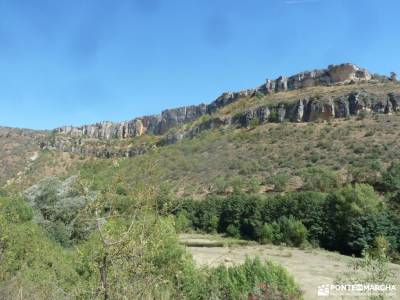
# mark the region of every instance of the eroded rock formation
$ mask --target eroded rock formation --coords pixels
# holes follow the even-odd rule
[[[102,139],[124,139],[131,138],[145,134],[163,135],[173,128],[193,121],[206,114],[211,114],[220,108],[247,97],[252,97],[259,93],[264,94],[275,93],[316,86],[325,86],[351,83],[372,80],[398,80],[393,74],[390,78],[377,75],[372,75],[365,69],[360,68],[350,63],[339,65],[330,65],[327,69],[304,72],[288,77],[282,76],[274,80],[267,80],[265,84],[255,89],[250,89],[238,92],[225,93],[208,105],[203,104],[164,110],[160,115],[147,116],[141,117],[128,121],[115,123],[111,122],[104,122],[78,127],[66,126],[55,129],[55,132],[77,137],[84,137]],[[335,117],[346,117],[357,114],[361,110],[373,110],[377,112],[389,113],[400,108],[400,96],[393,94],[384,99],[372,99],[372,96],[361,93],[355,93],[351,95],[336,99],[301,99],[294,105],[280,104],[276,107],[262,107],[255,111],[247,111],[241,116],[235,117],[235,122],[249,126],[251,121],[256,119],[260,122],[265,122],[272,119],[278,122],[289,120],[294,122],[311,121],[321,119],[329,119]],[[215,125],[210,120],[208,125]]]
[[[307,99],[302,99],[289,103],[283,103],[276,105],[264,105],[257,107],[248,109],[240,113],[236,114],[232,121],[233,124],[237,124],[241,127],[248,127],[252,124],[256,124],[270,122],[307,122],[329,120],[335,118],[346,118],[352,116],[356,116],[362,113],[376,113],[389,114],[393,112],[400,111],[400,93],[391,93],[387,95],[378,95],[365,92],[354,92],[333,98],[329,97],[311,97]],[[259,111],[269,112],[260,116]]]

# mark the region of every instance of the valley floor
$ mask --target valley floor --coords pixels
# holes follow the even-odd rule
[[[263,260],[270,260],[280,264],[286,268],[292,274],[304,293],[304,299],[307,300],[327,299],[331,300],[342,299],[359,299],[361,298],[349,297],[344,298],[338,297],[322,297],[317,295],[317,288],[321,285],[334,283],[336,277],[342,274],[348,270],[348,265],[352,258],[336,253],[318,249],[302,250],[297,248],[293,248],[269,245],[251,245],[243,246],[231,244],[226,247],[217,247],[221,242],[222,238],[207,235],[191,234],[185,234],[180,236],[183,243],[191,245],[188,249],[192,254],[196,263],[200,266],[206,265],[211,266],[216,266],[220,264],[230,265],[240,263],[244,261],[246,257],[259,257]],[[396,299],[400,299],[400,265],[391,265],[396,275],[397,291],[398,294]],[[192,246],[197,244],[202,246]]]

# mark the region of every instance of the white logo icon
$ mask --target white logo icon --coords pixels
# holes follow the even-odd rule
[[[318,285],[318,290],[317,295],[320,296],[329,296],[330,294],[330,285],[328,284],[324,284],[319,286]]]

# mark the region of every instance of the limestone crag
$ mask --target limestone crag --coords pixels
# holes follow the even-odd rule
[[[55,129],[55,133],[61,133],[76,137],[84,137],[102,139],[124,139],[131,138],[145,134],[150,134],[161,135],[165,133],[170,129],[181,124],[187,123],[195,120],[206,113],[206,105],[202,104],[197,106],[190,106],[173,109],[169,109],[164,111],[159,115],[146,116],[134,119],[130,121],[118,122],[102,122],[90,125],[85,125],[80,127],[66,126]]]
[[[85,157],[87,156],[92,157],[106,158],[119,157],[131,157],[143,154],[152,149],[154,149],[155,145],[150,143],[144,143],[136,145],[115,145],[104,142],[100,142],[96,139],[87,139],[83,138],[71,139],[66,136],[58,136],[53,139],[43,140],[40,144],[40,148],[43,150],[53,150],[62,152],[71,153]]]
[[[252,124],[257,124],[269,122],[308,122],[329,120],[335,118],[347,118],[351,116],[357,116],[363,113],[389,114],[393,112],[400,111],[400,93],[391,93],[387,95],[377,95],[365,92],[354,92],[333,98],[327,97],[311,97],[307,99],[302,99],[289,103],[282,103],[275,105],[264,105],[253,108],[250,108],[236,114],[232,119],[232,123],[244,127],[248,127]],[[260,114],[261,111],[266,113]]]
[[[348,64],[335,65],[331,65],[326,69],[303,72],[290,77],[284,77],[282,76],[274,80],[267,79],[266,83],[257,89],[259,91],[269,93],[279,92],[315,86],[323,86],[332,85],[340,83],[344,84],[352,82],[355,82],[372,79],[372,75],[365,69],[360,68],[352,64],[346,63]]]
[[[290,77],[282,76],[274,80],[267,80],[265,84],[255,89],[250,89],[238,92],[225,93],[208,105],[203,104],[164,110],[160,115],[146,116],[123,122],[116,123],[112,122],[102,122],[95,124],[78,127],[66,126],[55,129],[55,132],[77,137],[84,137],[102,139],[124,139],[131,138],[145,134],[163,135],[173,128],[193,121],[207,114],[211,114],[221,108],[244,98],[254,96],[258,94],[262,95],[300,89],[308,87],[348,84],[356,82],[374,80],[397,80],[396,74],[392,73],[391,77],[372,75],[365,69],[360,68],[348,63],[339,65],[331,65],[326,69],[303,72]],[[370,108],[371,104],[367,103],[362,94],[358,95],[353,95],[351,99],[338,99],[320,102],[314,99],[300,100],[295,107],[291,106],[289,111],[287,106],[282,104],[271,114],[270,108],[265,108],[253,113],[249,111],[247,116],[241,117],[239,123],[247,124],[249,120],[256,118],[262,122],[272,118],[279,122],[283,122],[286,119],[297,122],[305,120],[310,121],[322,118],[327,119],[334,117],[354,115],[362,107]],[[376,110],[389,112],[400,107],[400,99],[398,95],[389,95],[388,99],[384,100],[379,107],[374,104]]]

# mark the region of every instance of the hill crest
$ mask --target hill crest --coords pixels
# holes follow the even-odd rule
[[[389,77],[378,75],[371,75],[369,71],[350,63],[336,65],[330,65],[325,69],[302,72],[289,77],[281,76],[274,80],[267,79],[265,83],[257,88],[234,92],[224,93],[208,105],[202,104],[182,107],[164,110],[158,115],[154,115],[139,117],[132,120],[120,122],[104,122],[76,127],[72,126],[65,126],[54,129],[54,132],[79,137],[86,137],[104,139],[124,139],[131,138],[145,134],[163,135],[168,132],[171,128],[194,121],[207,114],[211,114],[219,109],[237,101],[242,98],[296,90],[310,87],[340,85],[349,84],[358,82],[381,81],[398,81],[394,73],[389,79]]]

